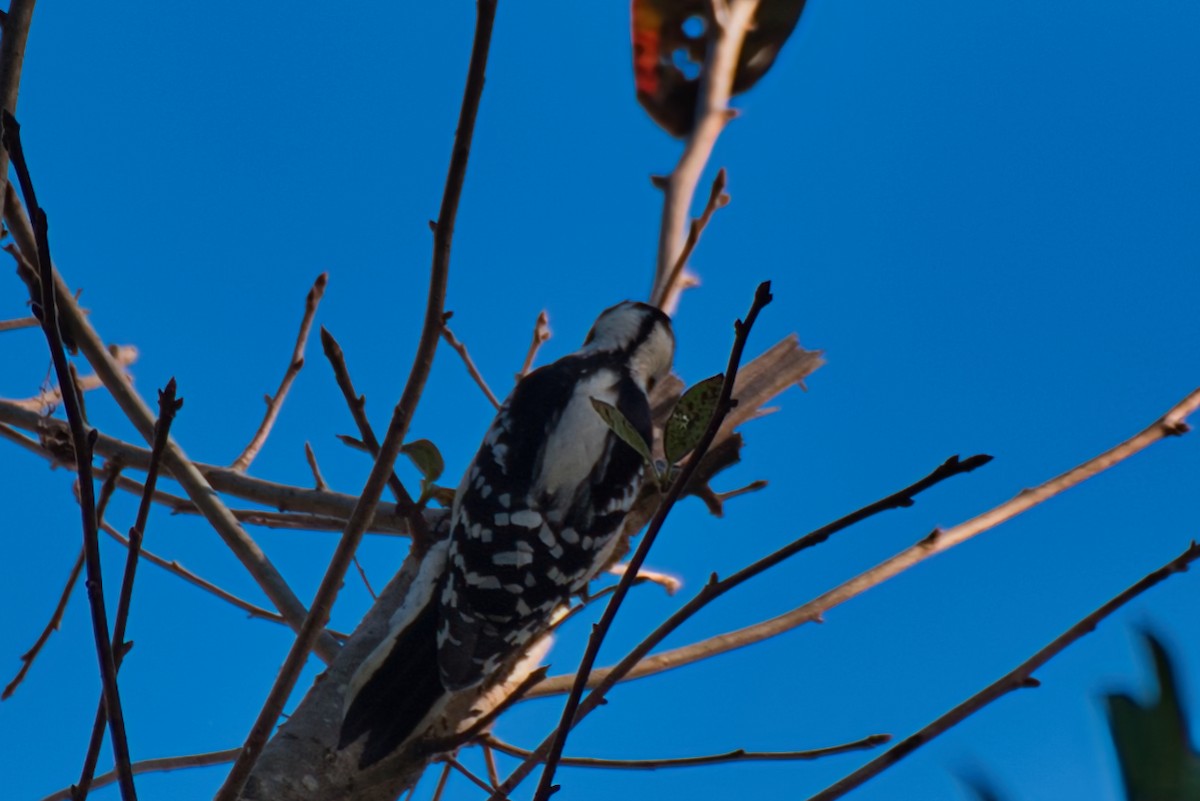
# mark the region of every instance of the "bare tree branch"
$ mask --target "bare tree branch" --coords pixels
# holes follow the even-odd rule
[[[393,468],[428,378],[443,324],[452,237],[482,91],[496,8],[496,0],[478,0],[475,34],[452,154],[438,220],[434,225],[434,248],[425,320],[410,375],[395,410],[378,457],[315,596],[309,612],[237,760],[216,797],[216,801],[232,801],[239,794],[269,737],[318,635],[324,627],[351,562]],[[433,543],[414,539],[414,551],[418,553]]]
[[[673,614],[641,642],[613,668],[594,672],[589,682],[595,688],[582,704],[576,717],[577,721],[603,703],[605,694],[621,680],[634,677],[634,671],[646,664],[645,655],[698,611],[720,595],[758,575],[793,555],[823,542],[835,533],[880,512],[914,505],[914,496],[949,478],[972,470],[988,461],[991,457],[977,456],[963,461],[954,456],[918,482],[862,508],[800,538],[723,580],[718,580],[715,575],[699,594]],[[507,793],[519,782],[546,753],[550,742],[548,737],[528,760],[516,769],[501,787],[501,791]],[[578,675],[558,677],[547,681],[533,692],[531,696],[560,692],[567,687],[574,687]]]
[[[57,604],[48,622],[35,642],[20,658],[22,665],[15,677],[10,681],[0,696],[0,701],[10,698],[24,679],[35,660],[53,632],[59,629],[67,605],[74,587],[82,570],[84,562],[84,551],[81,547],[66,581]]]
[[[320,273],[307,295],[305,308],[290,362],[275,396],[266,396],[267,409],[259,427],[244,450],[232,464],[231,468],[238,471],[246,471],[266,441],[292,384],[304,365],[304,353],[308,336],[320,301],[323,296],[328,279],[328,273]]]
[[[8,401],[24,409],[39,413],[46,409],[54,407],[63,401],[60,387],[55,386],[43,389],[37,395],[25,399]],[[80,376],[74,381],[77,391],[82,393],[94,390],[103,386],[103,381],[96,375]],[[126,346],[116,349],[113,355],[122,366],[127,367],[135,362],[139,354],[137,348]]]
[[[149,562],[206,591],[247,613],[249,617],[265,620],[287,626],[287,622],[280,614],[253,604],[227,591],[192,572],[175,560],[167,560],[144,548],[140,552],[140,559]],[[101,521],[101,530],[126,548],[130,546],[130,541],[109,524]],[[330,629],[326,629],[334,638],[344,641],[349,635]]]
[[[375,459],[379,458],[380,449],[378,441],[365,412],[365,398],[356,392],[347,367],[343,350],[330,332],[322,326],[321,335],[323,350],[335,374],[335,378],[341,390],[358,429],[363,445]],[[415,532],[417,539],[424,540],[428,535],[428,529],[419,509],[393,470],[388,479],[388,484],[401,511],[409,522],[411,532]],[[353,507],[346,511],[347,517]]]
[[[553,739],[533,801],[547,801],[553,792],[552,780],[570,730],[576,722],[576,715],[589,674],[604,640],[620,607],[670,511],[680,497],[704,455],[715,440],[733,403],[733,393],[738,370],[749,334],[761,310],[771,302],[770,282],[763,282],[758,288],[746,319],[734,322],[735,337],[718,400],[706,429],[679,475],[669,488],[627,567],[599,622],[594,627]],[[511,791],[511,785],[507,791],[498,791],[497,796]]]
[[[831,801],[844,795],[898,762],[911,753],[1001,697],[1016,690],[1040,685],[1033,672],[1097,627],[1101,621],[1141,594],[1175,574],[1185,572],[1190,564],[1200,557],[1200,545],[1193,541],[1181,555],[1143,578],[1089,614],[1013,670],[870,762],[812,797],[808,801]]]
[[[173,440],[168,443],[164,458],[167,470],[182,486],[195,505],[293,628],[297,630],[306,616],[307,610],[278,571],[221,500],[200,470]],[[145,402],[123,377],[123,372],[86,318],[60,275],[51,266],[54,291],[63,323],[75,345],[81,350],[119,406],[147,442],[152,441],[155,417]],[[32,227],[11,187],[5,195],[4,218],[14,239],[23,253],[36,253]],[[323,660],[330,661],[340,646],[332,637],[322,636],[316,651]]]
[[[0,35],[0,108],[15,115],[16,111],[26,46],[36,0],[11,0],[5,13],[2,35]],[[6,187],[9,163],[9,153],[4,149],[0,149],[0,188]],[[37,250],[26,251],[32,256]]]
[[[885,734],[875,734],[850,743],[809,750],[772,752],[760,752],[738,749],[724,753],[690,757],[651,759],[609,759],[565,756],[560,759],[560,765],[567,767],[642,770],[655,770],[669,768],[692,767],[739,762],[766,761],[806,761],[849,752],[875,748],[890,741],[892,736]],[[487,733],[481,739],[481,743],[511,756],[526,759],[534,756],[535,752],[509,744]]]
[[[39,323],[35,317],[25,317],[7,320],[0,320],[0,332],[5,332],[15,330],[38,327]]]
[[[501,404],[486,382],[471,358],[465,345],[457,339],[449,327],[443,323],[442,330],[442,336],[449,345],[458,353],[470,375],[483,392],[494,408],[498,410]]]
[[[320,471],[315,454],[310,443],[305,441],[305,450],[306,460],[313,474],[315,489],[319,491],[324,491],[328,490],[328,486]]]
[[[130,758],[126,738],[104,596],[102,570],[98,539],[98,521],[92,470],[93,433],[85,419],[79,392],[76,388],[67,356],[64,335],[59,321],[58,304],[53,285],[53,270],[49,245],[47,216],[38,203],[21,144],[19,123],[7,109],[2,114],[4,147],[12,161],[32,216],[41,293],[34,315],[40,317],[63,396],[78,472],[88,596],[105,702],[109,710],[109,727],[122,797],[126,801],[136,801],[136,792],[130,769]]]
[[[710,46],[702,71],[696,123],[686,142],[680,160],[665,183],[656,272],[650,300],[669,314],[676,308],[680,292],[689,283],[688,276],[681,270],[672,282],[674,268],[684,249],[684,234],[695,190],[717,140],[732,115],[728,105],[738,59],[744,39],[757,11],[758,0],[729,0],[726,14],[714,14]]]
[[[552,334],[548,324],[548,314],[546,310],[542,310],[539,314],[535,324],[530,347],[523,362],[522,367],[516,377],[518,381],[530,372],[538,352],[543,344],[548,341]]]
[[[726,171],[722,167],[713,182],[709,198],[700,217],[690,222],[686,239],[666,281],[664,298],[676,298],[690,283],[683,280],[686,265],[699,242],[700,236],[708,224],[716,210],[728,204],[730,197],[724,192],[727,182]]]
[[[133,763],[131,767],[134,775],[155,772],[161,772],[194,767],[205,767],[232,762],[241,748],[234,748],[226,750],[190,755],[149,759]],[[71,801],[74,787],[67,787],[45,797],[40,801]],[[117,779],[116,771],[110,771],[95,778],[92,783],[94,789],[115,783]]]
[[[283,510],[308,513],[338,519],[334,529],[340,531],[357,501],[357,496],[282,484],[252,477],[221,466],[192,463],[210,485],[210,494],[215,490]],[[9,423],[25,430],[61,439],[68,435],[65,421],[44,417],[6,401],[0,401],[0,423]],[[96,439],[95,454],[106,458],[119,459],[127,468],[146,470],[149,464],[150,451],[102,434]],[[411,529],[396,506],[389,503],[380,503],[376,508],[373,523],[374,530],[407,534]],[[1,435],[54,462],[71,464],[71,456],[40,445],[5,428],[0,428]],[[154,499],[178,512],[203,513],[193,501],[157,490]],[[285,520],[259,510],[229,511],[235,520],[264,521],[265,525],[283,524]],[[141,494],[141,485],[124,479],[119,484],[120,488]],[[437,510],[425,510],[426,525],[444,514]],[[332,525],[329,521],[313,521],[315,528],[324,529]],[[167,473],[176,478],[168,463]]]
[[[629,679],[652,675],[756,643],[821,618],[824,613],[938,553],[942,552],[1002,523],[1106,470],[1161,440],[1186,433],[1189,429],[1185,419],[1200,407],[1200,388],[1193,391],[1142,432],[1076,467],[1032,489],[1023,490],[1013,499],[950,529],[936,530],[920,542],[871,569],[785,614],[741,629],[712,637],[690,645],[658,653],[641,661],[628,674]],[[562,693],[571,686],[573,676],[558,676],[550,679],[529,695],[533,697],[554,692]],[[601,682],[607,680],[607,674],[597,670]]]
[[[139,555],[162,459],[169,437],[170,428],[175,415],[182,406],[182,399],[176,399],[176,384],[173,377],[159,393],[159,416],[156,426],[149,469],[134,525],[130,530],[127,558],[115,616],[112,638],[114,645],[114,670],[119,672],[125,651],[125,631],[131,604],[133,584]],[[80,777],[73,795],[75,801],[83,801],[87,797],[97,764],[105,727],[108,717],[106,699],[102,696],[98,703],[89,744]],[[116,479],[115,472],[106,485],[110,492]]]

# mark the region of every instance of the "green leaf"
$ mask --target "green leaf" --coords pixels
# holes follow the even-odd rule
[[[426,439],[420,439],[404,444],[401,448],[401,452],[407,456],[422,475],[426,482],[436,481],[442,474],[444,470],[444,461],[437,447],[430,441]]]
[[[669,464],[675,464],[695,448],[708,426],[716,409],[724,379],[724,374],[718,374],[694,385],[683,393],[672,412],[664,430],[664,451]]]
[[[448,509],[452,507],[456,494],[455,489],[436,485],[429,485],[426,494],[434,500],[441,506]]]
[[[594,397],[590,399],[595,410],[614,433],[638,452],[645,460],[653,465],[650,448],[641,435],[624,415],[615,406]]]
[[[1170,656],[1161,642],[1151,634],[1144,633],[1147,648],[1153,660],[1159,689],[1158,697],[1149,703],[1143,703],[1125,694],[1106,695],[1110,728],[1124,781],[1128,801],[1157,801],[1161,799],[1200,799],[1200,757],[1190,740],[1188,724]]]

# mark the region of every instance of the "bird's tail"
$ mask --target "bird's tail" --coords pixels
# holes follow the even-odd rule
[[[351,682],[350,697],[343,719],[338,748],[343,750],[366,734],[366,740],[359,761],[360,770],[378,762],[398,748],[411,736],[446,692],[439,677],[436,636],[438,609],[436,593],[407,625],[383,641],[361,666]]]

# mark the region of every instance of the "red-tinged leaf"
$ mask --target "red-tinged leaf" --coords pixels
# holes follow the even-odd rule
[[[685,137],[694,127],[700,80],[699,68],[703,63],[712,26],[710,0],[632,0],[631,14],[635,84],[638,100],[660,127],[677,137]],[[779,51],[796,26],[806,0],[761,0],[753,28],[746,35],[732,89],[734,95],[748,90],[771,68]],[[679,62],[691,66],[686,75]]]

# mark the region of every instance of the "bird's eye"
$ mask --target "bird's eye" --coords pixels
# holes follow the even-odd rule
[[[650,377],[647,382],[647,392],[653,391],[657,383],[657,379],[654,377]]]

